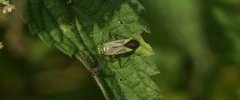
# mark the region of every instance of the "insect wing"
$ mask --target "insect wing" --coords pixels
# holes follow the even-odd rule
[[[123,39],[125,40],[118,40],[110,42],[104,44],[104,54],[107,55],[114,55],[121,54],[132,51],[133,50],[129,48],[124,46],[125,44],[126,43],[130,40],[127,39]]]
[[[122,46],[120,47],[115,47],[109,50],[112,50],[108,52],[110,53],[107,55],[116,55],[126,53],[132,51],[132,49]]]

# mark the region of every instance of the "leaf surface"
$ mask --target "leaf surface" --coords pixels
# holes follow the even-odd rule
[[[149,76],[160,73],[159,72],[151,57],[153,54],[152,48],[142,39],[141,34],[148,30],[147,25],[139,15],[144,11],[144,7],[136,0],[91,0],[28,0],[28,13],[27,15],[29,28],[32,33],[38,35],[46,44],[54,46],[63,52],[64,54],[75,57],[84,64],[86,68],[92,71],[92,69],[100,68],[98,78],[99,76],[104,87],[110,88],[111,93],[108,95],[115,95],[109,99],[144,100],[159,100],[161,96],[159,89]],[[99,48],[101,48],[104,43],[111,41],[122,39],[127,39],[129,38],[133,38],[140,42],[140,47],[133,52],[111,57],[99,53]]]

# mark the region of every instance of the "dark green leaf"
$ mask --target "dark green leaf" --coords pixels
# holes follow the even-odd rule
[[[37,34],[46,44],[53,45],[66,54],[70,56],[74,56],[82,62],[90,71],[99,67],[101,71],[97,72],[100,76],[94,76],[99,78],[100,82],[108,93],[106,97],[109,99],[117,99],[140,100],[159,100],[161,96],[158,88],[149,76],[160,73],[159,72],[156,66],[151,59],[153,52],[150,46],[142,39],[141,34],[148,30],[147,25],[140,16],[144,8],[138,1],[134,0],[127,1],[123,0],[73,0],[70,2],[67,0],[28,0],[28,20],[30,31]],[[128,39],[133,38],[140,42],[140,47],[133,52],[111,57],[99,53],[99,48],[101,48],[104,43],[115,40],[124,39]]]

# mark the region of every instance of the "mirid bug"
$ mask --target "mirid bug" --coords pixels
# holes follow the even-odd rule
[[[111,41],[103,44],[103,45],[100,49],[99,47],[100,53],[101,53],[105,55],[117,55],[127,53],[132,51],[136,49],[140,46],[140,44],[137,40],[133,39],[123,39],[121,40]]]

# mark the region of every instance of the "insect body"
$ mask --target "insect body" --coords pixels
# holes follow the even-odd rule
[[[137,40],[133,39],[123,39],[121,40],[111,41],[104,44],[103,45],[100,49],[100,53],[101,53],[105,55],[117,55],[127,53],[132,51],[138,48],[140,44]]]

